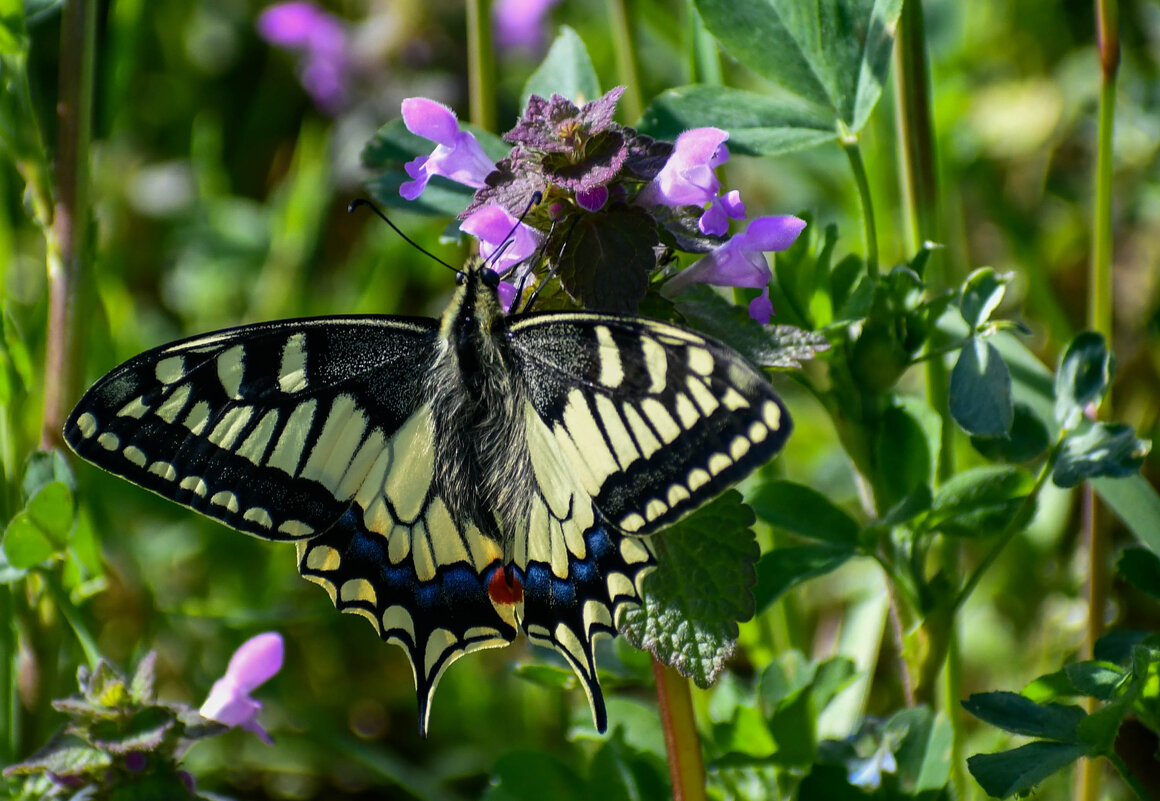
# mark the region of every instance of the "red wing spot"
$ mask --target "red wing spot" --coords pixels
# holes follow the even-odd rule
[[[495,571],[488,582],[488,592],[492,601],[497,604],[511,605],[522,603],[523,599],[523,588],[519,577],[513,573],[508,574],[504,567],[500,566]]]

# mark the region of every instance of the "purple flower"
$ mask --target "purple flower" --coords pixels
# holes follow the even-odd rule
[[[492,21],[496,46],[503,48],[516,48],[537,52],[543,48],[545,37],[545,21],[548,11],[560,0],[497,0],[492,9]]]
[[[897,769],[896,759],[890,748],[890,742],[884,738],[871,756],[864,759],[855,759],[850,761],[847,766],[848,780],[850,784],[870,790],[875,790],[880,786],[883,773],[895,773]]]
[[[284,648],[281,636],[273,631],[258,635],[245,642],[232,656],[225,675],[215,683],[199,712],[203,717],[217,721],[231,727],[239,726],[255,734],[271,745],[273,740],[257,721],[257,714],[262,705],[250,696],[251,692],[278,672],[282,665]]]
[[[300,81],[322,111],[328,114],[336,114],[346,103],[350,63],[347,57],[348,41],[346,31],[341,20],[306,0],[275,4],[262,12],[257,21],[257,28],[260,35],[272,44],[301,54],[298,70]]]
[[[763,293],[749,305],[750,317],[764,324],[768,323],[773,311],[768,289],[771,273],[765,252],[784,250],[791,246],[805,226],[805,221],[793,216],[756,217],[744,233],[736,234],[720,246],[684,270],[666,283],[664,290],[666,295],[673,296],[692,283],[707,283],[715,285],[764,289]]]
[[[710,204],[698,223],[702,233],[724,236],[728,230],[728,219],[742,219],[745,215],[745,208],[736,190],[719,199],[720,183],[714,170],[729,159],[729,153],[724,144],[730,134],[720,129],[708,127],[688,130],[678,136],[671,155],[653,181],[642,190],[637,201],[644,205],[686,206],[690,205],[703,206]]]
[[[459,229],[480,240],[480,255],[488,263],[491,270],[501,275],[522,264],[511,277],[522,280],[530,268],[529,257],[535,253],[542,240],[542,234],[516,218],[500,205],[494,204],[480,207],[464,220]],[[516,297],[518,289],[516,282],[502,281],[497,289],[505,311],[509,311]],[[498,256],[492,257],[502,247]]]
[[[421,194],[432,176],[440,175],[456,182],[478,189],[485,185],[485,179],[496,167],[484,152],[472,133],[459,130],[458,121],[453,111],[440,103],[426,98],[406,98],[402,103],[402,114],[405,125],[410,132],[435,142],[437,146],[429,156],[418,157],[404,166],[412,180],[400,185],[400,195],[408,200],[414,200]]]

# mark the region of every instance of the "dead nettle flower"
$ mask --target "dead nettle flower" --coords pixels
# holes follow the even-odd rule
[[[259,15],[256,28],[263,39],[276,46],[299,54],[298,74],[301,83],[320,110],[329,115],[335,115],[347,105],[351,65],[348,55],[349,43],[345,23],[308,0],[295,0],[270,6]]]
[[[406,128],[437,143],[436,150],[405,165],[411,180],[400,187],[400,194],[409,201],[418,197],[432,175],[441,175],[477,190],[463,214],[463,230],[481,240],[485,254],[493,252],[510,235],[513,240],[494,268],[502,275],[538,249],[555,257],[553,270],[570,299],[585,307],[632,313],[646,292],[650,278],[669,260],[671,249],[708,254],[665,284],[665,293],[672,295],[694,282],[762,289],[762,294],[750,304],[751,317],[766,324],[773,312],[767,289],[772,276],[764,252],[789,248],[806,223],[793,216],[753,219],[745,233],[728,237],[729,221],[745,218],[746,210],[737,190],[723,193],[714,169],[728,160],[727,132],[716,128],[691,129],[680,135],[675,144],[655,141],[613,121],[622,87],[580,106],[556,94],[549,99],[532,96],[516,126],[502,137],[514,146],[508,155],[493,165],[470,132],[460,130],[453,113],[436,102],[415,97],[402,103]],[[527,271],[538,265],[527,265],[500,289],[509,308]],[[541,192],[544,202],[515,224],[535,192]]]
[[[492,8],[492,23],[495,44],[500,48],[511,49],[520,49],[535,53],[543,49],[546,39],[546,19],[549,11],[560,0],[497,0]]]
[[[275,632],[266,632],[252,638],[239,647],[231,658],[225,675],[215,683],[199,712],[204,717],[232,727],[238,726],[253,733],[269,744],[274,742],[256,719],[262,705],[251,697],[251,693],[280,670],[283,662],[284,647],[281,635]]]

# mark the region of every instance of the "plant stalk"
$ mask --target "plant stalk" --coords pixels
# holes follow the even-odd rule
[[[643,109],[638,67],[628,14],[623,0],[606,0],[616,61],[618,80],[626,89],[619,103],[620,116],[634,122],[639,119]]]
[[[718,86],[723,84],[723,76],[720,57],[716,40],[707,30],[693,0],[685,0],[690,57],[689,66],[689,83],[698,83]]]
[[[91,256],[90,152],[92,134],[93,83],[95,55],[96,0],[76,0],[65,5],[62,20],[56,177],[57,197],[47,251],[48,305],[41,446],[47,449],[61,445],[63,422],[76,397],[80,381],[83,341],[78,323],[86,302],[85,287]]]
[[[870,186],[856,136],[849,135],[841,138],[840,143],[848,158],[856,185],[861,213],[867,273],[871,281],[877,281],[879,276],[878,259],[878,246],[876,228]]]
[[[652,662],[663,729],[674,801],[705,801],[705,775],[700,743],[696,729],[688,680],[653,656]]]
[[[469,119],[471,123],[487,131],[495,132],[496,114],[494,55],[490,23],[491,0],[466,0],[469,112]]]

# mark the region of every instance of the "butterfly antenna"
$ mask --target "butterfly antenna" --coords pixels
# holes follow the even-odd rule
[[[544,287],[558,272],[560,264],[560,257],[558,256],[547,275],[537,286],[522,309],[522,312],[527,312],[531,307]],[[573,222],[564,238],[560,252],[562,255],[563,250],[570,238],[571,234],[579,220],[577,217]],[[545,239],[545,249],[551,235],[550,230],[549,237]],[[555,222],[551,226],[554,231]]]
[[[534,207],[540,204],[543,196],[541,191],[537,190],[533,194],[530,200],[509,231],[503,240],[501,244],[484,262],[494,271],[493,265],[498,262],[499,258],[508,247],[512,244],[514,235],[526,217]]]
[[[431,259],[458,274],[460,270],[447,263],[414,241],[397,226],[372,202],[365,198],[357,198],[348,205],[348,213],[354,213],[359,207],[368,207],[385,222],[401,237],[410,245]]]

